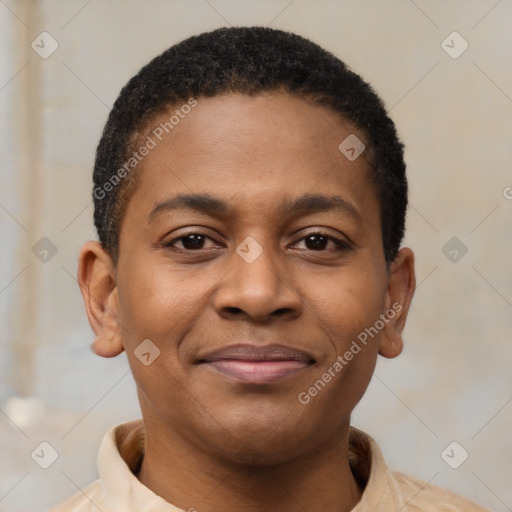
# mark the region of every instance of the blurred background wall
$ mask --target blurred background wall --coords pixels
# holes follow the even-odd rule
[[[100,440],[109,427],[140,415],[133,382],[124,354],[108,361],[90,353],[91,334],[76,281],[77,255],[82,242],[95,237],[92,221],[91,176],[95,148],[110,109],[122,86],[141,66],[169,46],[193,34],[227,25],[266,25],[296,32],[331,50],[375,86],[396,124],[406,147],[411,196],[406,243],[416,251],[418,286],[405,334],[406,348],[398,360],[380,360],[367,394],[354,413],[353,424],[369,432],[379,442],[390,467],[460,493],[498,512],[512,510],[511,468],[512,378],[512,171],[512,1],[506,0],[455,1],[427,0],[346,1],[324,0],[123,0],[0,0],[0,236],[0,511],[24,512],[48,509],[96,478],[95,458]]]

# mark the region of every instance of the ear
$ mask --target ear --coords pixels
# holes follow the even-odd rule
[[[390,266],[388,273],[388,284],[385,303],[387,321],[381,333],[379,352],[382,356],[389,358],[393,358],[397,356],[402,352],[403,346],[403,342],[402,333],[405,326],[407,316],[416,285],[414,266],[414,254],[412,250],[408,248],[402,248],[395,259]]]
[[[124,349],[121,338],[121,329],[118,320],[119,305],[117,285],[115,278],[115,270],[111,259],[98,242],[90,241],[85,244],[80,251],[78,269],[78,282],[84,300],[89,322],[96,336],[91,348],[97,354],[103,357],[114,357],[121,353]]]

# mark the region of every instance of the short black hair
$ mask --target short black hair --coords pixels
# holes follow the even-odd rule
[[[142,132],[154,118],[180,102],[186,102],[193,98],[210,97],[229,92],[237,92],[252,95],[267,91],[280,91],[298,95],[314,102],[331,108],[353,123],[368,138],[365,142],[371,168],[370,179],[375,186],[380,208],[382,238],[385,259],[388,264],[395,259],[404,234],[408,192],[402,144],[399,139],[393,121],[389,118],[382,102],[370,85],[339,59],[313,42],[293,33],[262,27],[233,27],[218,29],[191,37],[169,48],[146,65],[123,87],[110,113],[97,149],[93,177],[94,220],[100,242],[116,263],[118,257],[120,229],[124,213],[136,175],[126,165]]]

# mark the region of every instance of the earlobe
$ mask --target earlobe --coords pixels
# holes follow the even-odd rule
[[[121,353],[124,349],[122,342],[120,325],[118,321],[119,304],[113,264],[111,259],[98,242],[90,241],[83,246],[80,252],[78,270],[78,281],[85,305],[89,322],[96,336],[91,348],[95,353],[103,357],[113,357]]]
[[[120,336],[117,336],[110,338],[102,333],[96,335],[95,339],[91,345],[91,350],[97,355],[108,358],[116,356],[123,352],[124,348]]]
[[[379,354],[384,357],[389,358],[394,358],[398,356],[402,352],[403,348],[403,341],[401,333],[397,332],[390,332],[388,333],[383,333],[381,337],[381,341],[379,350]],[[390,329],[394,329],[391,326]]]
[[[386,300],[386,315],[389,319],[384,328],[381,334],[381,340],[379,348],[379,354],[387,358],[393,358],[398,356],[403,350],[403,341],[402,334],[416,285],[414,266],[414,254],[412,250],[408,248],[402,248],[391,265],[388,278],[388,286]]]

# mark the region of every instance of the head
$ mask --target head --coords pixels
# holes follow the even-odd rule
[[[109,117],[97,150],[94,174],[94,218],[100,242],[87,242],[80,255],[79,281],[96,338],[93,347],[98,354],[111,358],[125,350],[132,368],[147,426],[179,437],[203,449],[235,461],[254,450],[263,463],[274,463],[319,446],[348,424],[351,412],[367,388],[378,354],[393,358],[402,351],[402,332],[415,285],[412,252],[400,246],[404,232],[407,192],[403,148],[392,121],[372,88],[337,58],[303,37],[272,29],[256,27],[221,29],[190,38],[170,48],[141,69],[122,90]],[[246,349],[260,359],[272,359],[259,366],[239,360]]]

